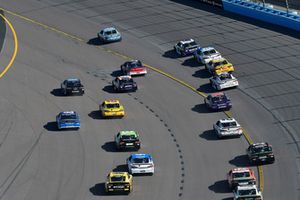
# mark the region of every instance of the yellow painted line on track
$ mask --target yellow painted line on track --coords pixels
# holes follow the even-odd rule
[[[44,28],[55,32],[63,35],[67,37],[81,42],[85,42],[85,40],[62,31],[57,29],[28,18],[24,16],[18,14],[7,10],[2,8],[0,8],[1,9],[6,12],[12,15],[20,18],[26,21],[40,26]],[[204,93],[199,91],[195,88],[187,83],[157,68],[147,64],[144,64],[146,67],[173,80],[186,87],[205,98],[206,96],[207,98],[207,94]],[[124,59],[127,60],[134,59],[130,57],[113,50],[101,47],[96,47],[102,49],[107,52]],[[257,169],[258,169],[259,181],[259,187],[262,192],[264,189],[264,177],[263,170],[262,166],[258,166]],[[243,128],[243,134],[248,144],[253,144],[253,142],[249,134]],[[233,116],[231,112],[229,111],[224,111],[224,113],[227,117],[231,117]]]
[[[14,44],[14,48],[13,55],[9,63],[8,64],[0,74],[0,78],[2,78],[6,73],[12,65],[16,57],[18,49],[18,41],[16,32],[14,28],[7,18],[4,15],[0,14],[0,17],[2,17],[6,23],[7,23],[13,34]]]

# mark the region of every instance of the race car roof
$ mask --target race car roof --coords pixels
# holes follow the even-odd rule
[[[215,48],[210,46],[206,47],[204,47],[198,48],[202,51],[206,51],[215,50]]]
[[[132,135],[136,136],[138,134],[134,131],[120,131],[120,134],[123,135],[128,135],[128,136]]]
[[[133,159],[138,158],[145,158],[152,159],[151,155],[149,154],[133,154],[131,155]]]
[[[220,119],[219,121],[222,123],[232,122],[236,122],[237,121],[233,118],[229,118],[225,119]]]
[[[267,143],[261,142],[263,143],[255,143],[251,145],[254,147],[258,147],[271,146]]]
[[[216,97],[226,95],[222,92],[218,92],[216,93],[212,93],[211,95],[212,97]]]
[[[105,31],[103,32],[115,30],[117,29],[113,27],[108,27],[101,30]]]
[[[69,78],[65,80],[72,82],[79,81],[81,80],[78,78]]]
[[[64,111],[59,114],[64,115],[73,115],[77,113],[74,111]]]
[[[194,40],[192,39],[184,39],[186,40],[181,40],[180,43],[184,44],[194,42]]]
[[[107,104],[111,104],[120,103],[119,100],[105,100],[104,103]]]

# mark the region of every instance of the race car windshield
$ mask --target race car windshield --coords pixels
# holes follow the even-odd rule
[[[253,148],[253,152],[256,153],[271,152],[272,151],[272,147],[268,146],[263,146],[261,147],[257,147]]]
[[[115,31],[117,30],[111,30],[113,31],[109,31],[105,32],[106,35],[110,35],[118,33]]]
[[[133,79],[124,79],[120,81],[122,82],[120,83],[133,83]]]
[[[256,190],[254,189],[250,189],[248,190],[241,190],[239,191],[239,195],[243,196],[248,195],[256,195]]]
[[[245,178],[250,177],[250,173],[248,172],[241,172],[237,173],[233,173],[233,177],[236,178]]]
[[[216,52],[213,48],[212,50],[206,51],[203,52],[203,54],[207,56],[208,55],[215,54]]]
[[[226,128],[229,127],[236,127],[237,125],[237,123],[233,121],[234,122],[228,122],[222,123],[222,126]]]
[[[106,107],[109,108],[119,108],[121,106],[117,103],[113,104],[107,104]]]
[[[113,176],[112,178],[111,176],[111,181],[114,182],[120,182],[125,181],[125,177],[121,176]]]
[[[231,79],[231,78],[230,74],[223,74],[220,76],[220,80],[224,81],[223,80]]]
[[[228,63],[225,59],[223,62],[222,60],[222,65],[224,65],[228,64]]]
[[[212,97],[213,102],[223,102],[227,100],[228,99],[224,96],[215,96],[217,97]]]
[[[184,43],[183,46],[185,48],[196,46],[198,44],[195,42],[191,42],[189,43]]]
[[[133,163],[149,163],[149,158],[134,158],[133,161]]]
[[[136,62],[132,62],[129,64],[129,68],[137,68],[142,67],[142,65],[140,61]]]
[[[80,87],[81,85],[80,81],[78,80],[74,81],[68,81],[67,83],[67,87]]]
[[[77,119],[77,116],[74,114],[70,115],[63,115],[61,116],[61,120],[73,120]]]
[[[133,140],[137,138],[135,135],[124,135],[120,137],[122,138],[120,139],[125,140]]]

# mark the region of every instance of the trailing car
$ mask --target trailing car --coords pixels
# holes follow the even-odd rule
[[[112,42],[121,41],[122,39],[121,35],[116,28],[112,27],[107,27],[109,28],[105,28],[101,30],[98,34],[98,36],[99,40],[105,43]]]
[[[119,100],[105,100],[100,106],[99,104],[99,109],[101,113],[102,117],[124,117],[125,113],[123,105],[120,104]]]
[[[72,129],[70,128],[79,129],[80,127],[80,119],[78,113],[74,111],[63,111],[65,112],[60,112],[56,117],[57,126],[59,130],[64,129]]]
[[[144,66],[140,60],[131,60],[126,62],[120,66],[121,70],[124,75],[128,75],[132,76],[137,75],[145,75],[147,74],[147,70],[145,66]]]
[[[206,64],[210,62],[212,60],[219,59],[221,58],[221,54],[216,50],[212,47],[198,47],[196,51],[194,53],[194,57],[197,61],[198,62],[205,65]]]
[[[130,174],[154,174],[154,165],[152,157],[150,154],[132,154],[127,160],[128,169]]]
[[[256,183],[256,179],[254,171],[252,169],[245,167],[247,168],[235,168],[229,171],[227,175],[227,178],[229,186],[232,190],[235,190],[237,186],[251,185],[255,185]]]
[[[130,149],[134,149],[136,150],[140,149],[141,145],[141,144],[138,133],[134,131],[120,131],[115,137],[115,143],[118,150]]]
[[[132,175],[131,175],[127,172],[110,172],[107,177],[107,180],[105,184],[105,189],[107,193],[117,192],[128,193],[132,192],[133,188],[132,179]]]
[[[237,78],[230,73],[224,72],[226,73],[222,73],[218,75],[217,75],[210,79],[210,82],[212,86],[215,90],[221,90],[234,87],[238,87],[239,84]]]
[[[84,94],[84,87],[81,83],[80,79],[76,78],[71,78],[64,80],[61,84],[61,90],[64,95],[81,94],[81,95]]]
[[[115,78],[112,82],[112,84],[114,91],[124,92],[125,91],[136,91],[138,89],[137,84],[132,78],[131,76],[126,75],[124,76],[119,76]]]
[[[225,58],[221,57],[222,58],[214,59],[208,62],[205,66],[205,67],[210,73],[214,75],[218,75],[222,73],[226,72],[230,73],[234,71],[234,68],[232,64],[228,62]]]
[[[229,118],[225,119],[221,119],[216,122],[213,126],[213,128],[218,137],[220,138],[234,136],[240,137],[242,134],[243,133],[242,128],[238,122],[233,118]]]
[[[232,199],[237,200],[263,200],[262,193],[257,189],[256,185],[247,185],[245,186],[237,186],[236,190],[233,191],[234,198]]]
[[[217,92],[219,93],[214,93],[207,96],[204,100],[204,102],[207,107],[212,110],[217,111],[225,109],[229,110],[232,106],[231,101],[223,92]]]
[[[265,142],[261,143],[255,143],[250,145],[247,150],[247,154],[250,161],[250,163],[271,163],[275,162],[275,158],[273,153],[272,146],[269,144]]]
[[[196,51],[199,46],[193,39],[188,39],[180,41],[174,45],[174,50],[178,55],[183,56],[191,55]]]

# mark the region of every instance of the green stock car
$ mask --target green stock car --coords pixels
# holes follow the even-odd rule
[[[116,146],[118,150],[133,149],[137,150],[140,149],[141,144],[138,133],[134,131],[121,131],[115,136],[115,140]]]

